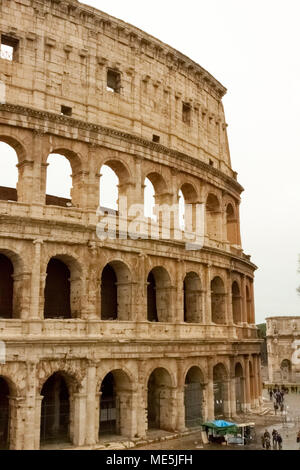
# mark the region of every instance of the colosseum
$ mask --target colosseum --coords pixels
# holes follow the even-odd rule
[[[256,268],[241,247],[239,215],[242,188],[231,166],[226,124],[222,100],[227,90],[204,69],[184,55],[135,27],[75,0],[0,0],[1,57],[0,62],[0,107],[1,175],[9,164],[8,154],[15,156],[18,170],[16,187],[0,187],[0,338],[1,342],[0,375],[0,448],[35,450],[53,445],[62,448],[95,448],[108,439],[143,440],[154,432],[185,432],[198,426],[205,420],[220,416],[232,418],[245,411],[252,411],[261,406],[260,345],[255,324],[253,280]],[[124,237],[118,224],[115,238],[100,239],[97,229],[105,213],[108,219],[119,216],[119,207],[114,211],[101,203],[101,188],[107,167],[117,179],[118,201],[125,198],[128,205],[143,204],[146,192],[153,191],[156,206],[180,206],[193,208],[205,207],[202,249],[188,249],[186,226],[179,226],[173,216],[169,237],[160,237],[164,217],[155,218],[160,230],[157,237]],[[47,193],[47,175],[54,160],[67,162],[71,169],[72,185],[69,198]],[[152,223],[156,216],[141,216],[144,229]]]

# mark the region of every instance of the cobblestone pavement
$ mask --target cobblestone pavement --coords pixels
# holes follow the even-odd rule
[[[300,431],[300,394],[290,394],[285,397],[286,412],[283,416],[279,413],[276,417],[273,412],[271,415],[261,416],[250,414],[243,414],[238,422],[255,422],[256,426],[256,442],[248,446],[238,446],[202,445],[201,434],[199,433],[173,440],[166,441],[135,448],[138,450],[262,450],[261,436],[267,428],[271,434],[273,429],[278,430],[283,438],[283,450],[300,450],[300,444],[296,444],[296,436],[299,429]],[[264,406],[273,409],[271,401],[267,400],[268,397],[266,392],[264,392]]]

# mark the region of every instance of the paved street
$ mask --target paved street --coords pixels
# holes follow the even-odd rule
[[[203,445],[201,439],[200,433],[190,436],[186,436],[179,439],[161,442],[137,448],[140,450],[262,450],[261,436],[267,428],[271,434],[273,429],[278,430],[283,439],[283,450],[300,450],[300,444],[296,444],[296,437],[297,433],[300,428],[300,394],[290,394],[285,397],[285,402],[287,409],[286,415],[282,416],[280,414],[276,416],[272,415],[261,416],[249,415],[242,415],[239,422],[256,422],[256,442],[249,446],[239,446]],[[264,402],[264,406],[269,407],[273,409],[272,403],[268,400]],[[269,395],[264,391],[264,398],[267,400]]]

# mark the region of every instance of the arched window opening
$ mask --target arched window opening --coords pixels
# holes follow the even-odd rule
[[[235,379],[236,409],[237,413],[242,413],[244,409],[244,400],[245,402],[244,395],[244,382],[243,371],[242,367],[240,363],[238,363],[235,368]]]
[[[214,194],[209,194],[206,203],[206,232],[209,239],[216,240],[220,240],[221,215],[220,208],[220,204],[218,199]]]
[[[114,269],[110,265],[106,265],[102,272],[101,285],[101,320],[118,320],[118,302],[117,281],[117,277]]]
[[[189,323],[202,323],[202,297],[201,282],[199,277],[196,273],[192,273],[192,272],[187,274],[184,280],[183,286],[184,290],[184,322]]]
[[[17,154],[13,148],[9,145],[4,142],[0,142],[0,200],[13,201],[17,201],[18,199],[17,195],[18,173],[18,159]]]
[[[186,227],[185,218],[185,208],[186,204],[184,196],[182,190],[179,190],[178,194],[179,204],[179,228],[183,231],[185,231]]]
[[[185,424],[187,428],[191,428],[200,426],[203,421],[203,377],[201,371],[198,367],[192,367],[188,372],[185,381],[185,392],[184,396],[185,410]]]
[[[64,207],[72,206],[72,195],[71,197],[73,183],[72,178],[72,170],[71,165],[69,161],[64,155],[58,154],[49,154],[47,161],[48,165],[47,169],[46,188],[46,205],[54,205]]]
[[[146,178],[144,184],[144,216],[152,219],[156,221],[157,217],[154,212],[156,203],[155,200],[155,190],[153,185],[149,178]]]
[[[214,399],[214,409],[215,419],[220,417],[224,417],[227,409],[228,403],[228,386],[227,379],[228,379],[226,370],[223,364],[219,364],[214,367],[213,372],[213,377]]]
[[[115,171],[111,167],[107,165],[103,165],[101,168],[100,191],[100,208],[106,212],[113,211],[118,211],[119,191],[119,179]]]
[[[100,432],[100,436],[109,434],[118,435],[119,433],[119,412],[117,404],[116,387],[114,377],[112,373],[109,373],[104,379],[101,386],[100,413],[100,424],[99,428]]]
[[[131,437],[132,417],[132,411],[131,407],[132,397],[132,385],[128,376],[123,370],[114,370],[106,375],[102,382],[100,390],[100,402],[99,425],[99,437],[104,439],[104,436],[117,435]]]
[[[226,317],[225,294],[225,290],[223,280],[219,277],[215,277],[211,283],[211,302],[212,318],[212,322],[218,324],[226,324]]]
[[[41,417],[41,424],[40,437],[42,445],[54,443],[65,443],[70,442],[70,400],[68,387],[64,378],[61,373],[56,373],[50,377],[43,386],[41,393],[43,398],[42,402]]]
[[[228,242],[233,245],[238,245],[237,223],[235,212],[232,205],[228,204],[226,211],[226,220],[227,238]]]
[[[147,407],[148,425],[148,429],[159,429],[168,431],[172,430],[171,418],[172,414],[171,385],[171,378],[166,369],[160,368],[154,370],[148,379],[148,394]]]
[[[13,278],[14,270],[13,265],[9,258],[2,254],[0,254],[0,318],[11,319],[13,318],[13,288],[14,282]]]
[[[44,309],[44,319],[69,319],[72,317],[71,312],[71,300],[70,271],[66,264],[56,258],[52,258],[48,263],[44,298],[45,298]]]
[[[157,267],[152,270],[149,274],[147,280],[147,317],[148,321],[153,322],[167,322],[171,321],[171,312],[170,279],[169,275],[165,269],[161,267]]]
[[[241,298],[239,286],[237,282],[235,281],[232,285],[232,300],[233,320],[234,324],[238,324],[241,323],[241,307],[242,309],[241,302]]]
[[[0,450],[5,450],[9,449],[9,422],[10,418],[9,407],[9,400],[10,392],[9,387],[6,381],[3,377],[0,377]]]

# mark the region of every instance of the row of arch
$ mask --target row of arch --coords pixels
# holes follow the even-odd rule
[[[82,271],[78,262],[73,258],[66,256],[58,256],[50,259],[47,266],[44,290],[44,319],[63,319],[80,318],[81,313],[82,285]],[[135,280],[128,266],[120,260],[115,260],[107,264],[102,271],[100,284],[98,287],[101,306],[100,311],[100,318],[105,321],[112,320],[126,321],[132,319],[132,286]],[[144,319],[153,322],[173,322],[172,314],[173,293],[171,278],[167,270],[161,266],[157,266],[150,271],[147,277],[147,315]],[[182,299],[183,321],[187,323],[206,323],[205,313],[206,302],[204,289],[199,275],[195,272],[187,272],[182,284]],[[16,318],[14,286],[14,267],[13,260],[5,254],[0,253],[0,318]],[[246,297],[246,304],[243,300],[240,284],[234,280],[231,285],[231,299],[232,319],[234,324],[247,323],[252,324],[252,301],[250,288],[247,284],[244,294]],[[211,321],[216,324],[225,324],[229,321],[226,316],[227,306],[226,299],[227,295],[224,280],[220,277],[215,275],[210,284]],[[242,312],[245,304],[248,312]]]
[[[82,180],[84,173],[79,155],[71,151],[57,148],[52,152],[44,163],[45,179],[45,203],[51,205],[80,207],[79,195],[82,191]],[[175,221],[179,228],[190,231],[195,230],[195,211],[191,210],[192,220],[188,220],[186,209],[187,204],[194,206],[200,201],[199,191],[193,182],[182,182],[175,195],[170,193],[168,182],[161,174],[148,169],[142,177],[143,201],[139,200],[134,203],[144,203],[144,216],[157,220],[157,213],[155,216],[155,205],[178,204],[178,222]],[[239,220],[238,207],[233,199],[222,202],[217,194],[209,192],[205,200],[206,208],[206,236],[211,239],[222,241],[227,240],[231,244],[240,246]],[[102,166],[100,170],[100,191],[98,206],[111,211],[119,211],[119,197],[124,196],[128,197],[134,178],[125,162],[109,158]],[[3,157],[0,174],[0,199],[18,201],[19,178],[23,179],[26,185],[25,169],[18,154],[23,153],[18,142],[0,136],[0,153]],[[223,227],[224,222],[226,226],[225,233]]]
[[[207,383],[200,367],[192,365],[185,375],[183,383],[183,395],[181,405],[183,409],[178,410],[174,398],[175,389],[171,373],[165,367],[157,367],[150,374],[146,380],[146,393],[144,397],[144,412],[146,423],[146,430],[157,429],[171,431],[177,427],[175,414],[184,412],[184,427],[188,429],[199,426],[207,419],[208,413],[207,407],[208,401]],[[98,416],[96,426],[99,439],[110,435],[132,437],[131,434],[136,427],[131,421],[137,416],[137,411],[132,408],[137,405],[133,398],[136,391],[136,385],[133,378],[125,371],[121,369],[115,369],[106,374],[97,388],[94,406],[94,413]],[[57,371],[44,381],[41,389],[40,438],[41,445],[52,443],[74,443],[75,407],[75,401],[79,386],[75,378],[64,371]],[[215,419],[231,415],[229,400],[234,399],[234,414],[242,413],[246,408],[245,376],[242,364],[239,362],[235,364],[234,377],[230,377],[224,364],[219,363],[213,367],[212,375],[213,395],[213,412]],[[13,383],[4,376],[0,376],[0,448],[9,448],[11,429],[17,424],[12,422],[13,414],[10,409],[10,399],[15,393]],[[250,398],[253,404],[256,396],[253,368],[250,360]],[[232,384],[234,388],[233,396],[229,397],[232,392]]]

